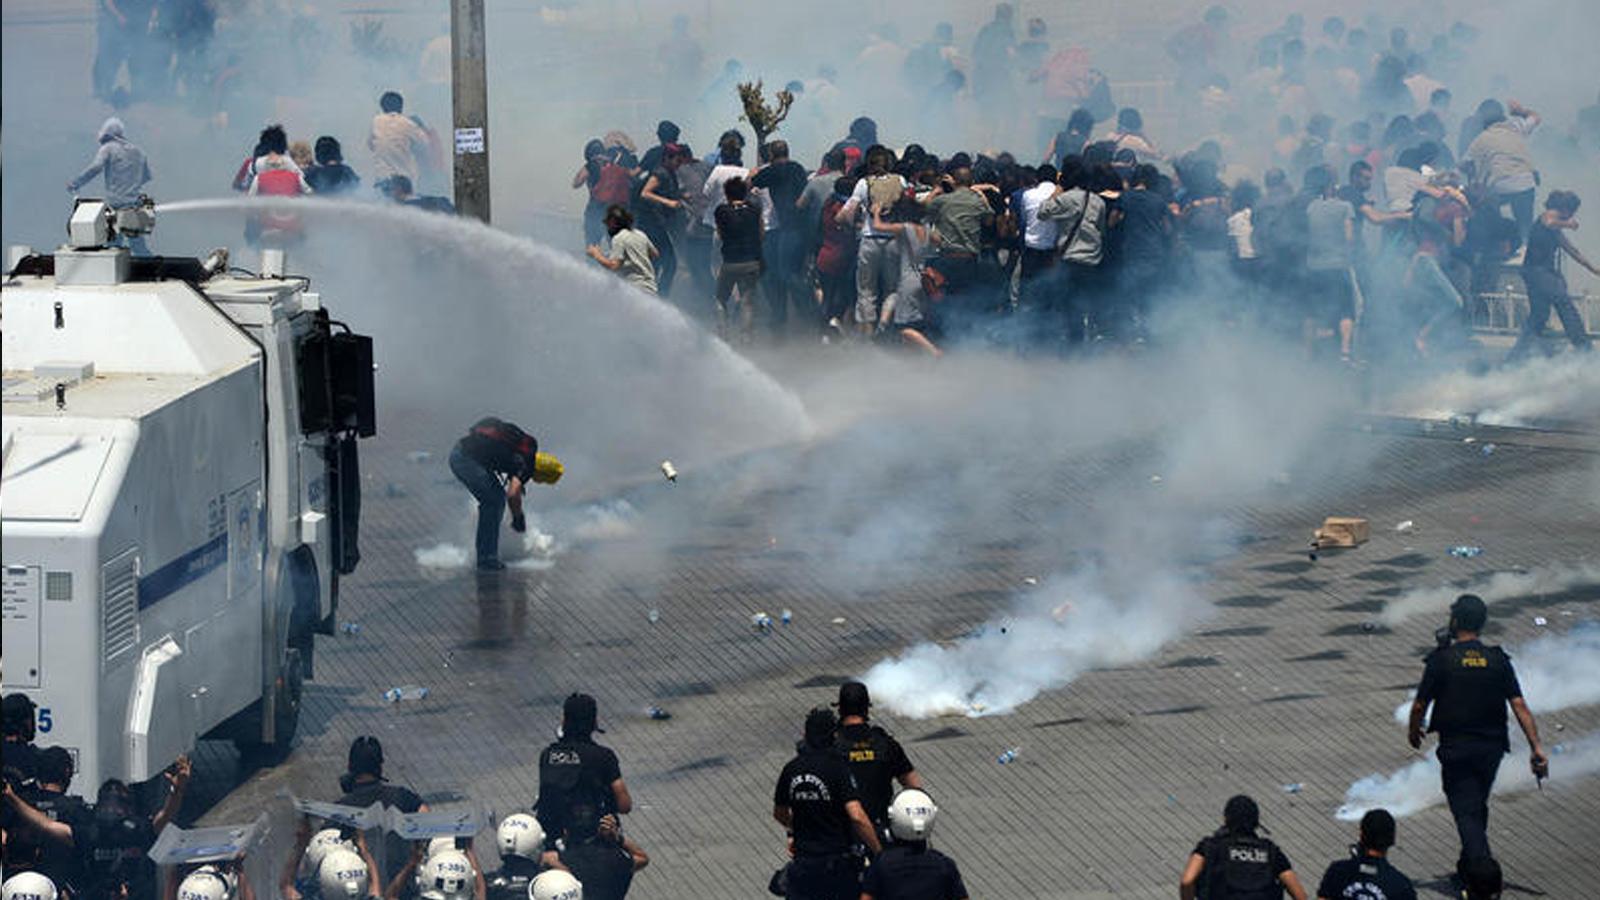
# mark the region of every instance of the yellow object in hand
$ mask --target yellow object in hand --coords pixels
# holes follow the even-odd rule
[[[558,458],[551,454],[540,452],[535,454],[535,465],[532,480],[541,484],[553,484],[559,481],[564,473],[564,466]]]

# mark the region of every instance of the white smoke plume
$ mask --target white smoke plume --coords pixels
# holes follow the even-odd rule
[[[1534,713],[1548,713],[1579,706],[1600,703],[1600,624],[1585,621],[1567,633],[1545,635],[1519,647],[1508,649],[1527,703]],[[1395,721],[1408,724],[1411,705],[1415,697],[1414,690],[1394,712]]]
[[[1192,586],[1177,577],[1157,572],[1135,584],[1086,571],[1021,600],[1014,616],[989,622],[979,630],[950,644],[924,642],[874,666],[864,677],[876,701],[902,715],[918,718],[947,715],[983,716],[1010,712],[1043,691],[1063,686],[1091,668],[1126,664],[1149,657],[1203,614],[1206,607]]]
[[[1440,763],[1431,756],[1410,763],[1388,774],[1376,773],[1354,782],[1347,791],[1344,802],[1335,812],[1336,819],[1357,822],[1369,809],[1384,808],[1397,817],[1405,817],[1445,802],[1440,781]],[[1600,732],[1593,732],[1571,741],[1549,746],[1551,783],[1559,785],[1589,777],[1600,771]],[[1512,752],[1505,759],[1495,783],[1494,795],[1525,792],[1535,789],[1536,782],[1526,762],[1528,749],[1519,742],[1513,742]]]
[[[1472,415],[1482,425],[1521,427],[1549,419],[1580,421],[1600,416],[1600,365],[1587,354],[1572,354],[1532,362],[1514,369],[1498,369],[1480,374],[1458,371],[1440,376],[1396,397],[1391,406],[1407,415],[1427,419],[1444,419],[1459,415]]]
[[[1583,585],[1600,583],[1600,565],[1581,564],[1565,566],[1554,566],[1527,571],[1496,572],[1483,583],[1467,588],[1449,584],[1410,590],[1385,606],[1378,618],[1383,625],[1393,627],[1415,616],[1446,610],[1461,593],[1469,591],[1479,596],[1487,603],[1538,594],[1562,592]]]

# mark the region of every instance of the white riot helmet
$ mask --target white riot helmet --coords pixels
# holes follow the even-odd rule
[[[190,873],[180,883],[177,890],[177,900],[229,900],[231,893],[231,886],[221,873],[213,867],[208,866]]]
[[[422,897],[426,900],[467,900],[473,892],[475,870],[466,854],[453,848],[440,851],[426,860],[418,877],[418,886]]]
[[[889,830],[896,840],[908,842],[929,840],[938,809],[926,792],[909,788],[900,792],[891,803],[888,810]]]
[[[432,859],[438,853],[456,849],[455,838],[446,836],[432,838],[428,844],[424,856],[424,860]]]
[[[4,900],[57,900],[58,894],[57,888],[51,879],[44,875],[34,871],[25,871],[14,875],[4,881],[0,889]]]
[[[307,878],[315,878],[323,861],[332,850],[338,848],[353,849],[343,840],[341,831],[336,828],[328,828],[316,832],[309,841],[303,856],[301,871]]]
[[[583,894],[582,885],[570,872],[553,869],[542,873],[532,881],[529,887],[529,900],[582,900]]]
[[[545,837],[545,833],[535,817],[525,813],[519,813],[506,817],[500,824],[497,831],[497,846],[501,856],[515,856],[530,860],[537,860],[540,856]]]
[[[363,858],[353,850],[337,847],[328,852],[322,861],[317,874],[323,900],[357,900],[368,895],[371,875]]]

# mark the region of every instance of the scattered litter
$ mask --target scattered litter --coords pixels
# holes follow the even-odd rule
[[[1567,749],[1564,744],[1558,743],[1551,748],[1551,755],[1561,755],[1565,753]]]
[[[1376,631],[1378,627],[1376,622],[1368,620],[1369,621],[1363,621],[1360,626],[1362,631],[1370,633]]]
[[[453,661],[454,651],[448,651],[445,655],[443,661],[443,668],[450,668],[451,664]]]
[[[656,608],[651,608],[647,614],[648,621],[652,624],[658,623],[660,619],[660,611]]]
[[[1039,578],[1032,576],[1028,576],[1023,579],[1024,583],[1030,586],[1036,586],[1039,582]]]
[[[1163,478],[1159,475],[1151,475],[1149,481],[1153,484],[1158,484],[1163,482]]]
[[[343,634],[351,636],[355,636],[361,633],[362,627],[359,623],[351,622],[346,622],[342,624],[340,629]]]
[[[1484,552],[1482,547],[1467,545],[1459,545],[1450,548],[1449,553],[1451,556],[1459,558],[1474,558],[1479,556]]]
[[[1406,534],[1410,534],[1416,530],[1416,526],[1414,521],[1409,519],[1403,521],[1396,525],[1394,530],[1399,533]]]
[[[1543,616],[1535,616],[1532,623],[1537,627],[1546,627],[1548,624],[1548,620]]]
[[[1355,547],[1368,541],[1370,536],[1370,527],[1367,519],[1358,517],[1328,516],[1322,526],[1314,531],[1314,546],[1318,548],[1336,547],[1347,548]]]
[[[787,626],[792,625],[793,617],[792,610],[785,608],[780,611],[780,621],[782,625]]]
[[[997,758],[997,762],[1002,765],[1006,765],[1016,761],[1020,753],[1020,747],[1012,747],[999,754]]]
[[[660,469],[664,477],[670,482],[675,483],[678,475],[678,471],[670,460],[664,460],[660,465]]]
[[[402,498],[407,496],[407,491],[403,484],[391,482],[385,485],[385,496],[392,498]]]
[[[651,720],[662,721],[672,719],[672,714],[659,706],[652,705],[646,711],[648,716]]]
[[[1478,440],[1474,437],[1469,436],[1462,439],[1464,444],[1473,444]]]
[[[398,703],[404,701],[418,701],[426,698],[430,691],[425,687],[414,685],[406,685],[391,688],[384,692],[383,697],[388,703]]]
[[[751,616],[751,624],[754,629],[760,632],[765,633],[770,631],[772,627],[772,620],[771,616],[764,612],[757,612]]]
[[[1176,805],[1177,801],[1174,795],[1170,793],[1166,795],[1168,805]]]
[[[419,450],[409,452],[406,457],[409,462],[416,464],[427,462],[432,459],[432,453],[428,451]]]
[[[1300,794],[1303,790],[1305,786],[1301,783],[1290,783],[1282,786],[1283,792],[1289,794]]]
[[[843,617],[835,617],[831,620],[831,624],[838,626],[846,625],[847,620]]]
[[[1488,443],[1483,445],[1480,449],[1481,454],[1486,457],[1492,455],[1495,451],[1497,449],[1495,444],[1491,443]]]
[[[1555,727],[1556,731],[1561,732],[1565,730],[1565,726],[1564,723],[1557,723]]]

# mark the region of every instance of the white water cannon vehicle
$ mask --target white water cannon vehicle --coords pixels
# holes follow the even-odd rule
[[[115,240],[154,227],[152,211],[130,220],[98,201],[80,200],[71,217],[68,243],[51,255],[15,249],[0,294],[3,321],[3,477],[0,482],[3,546],[3,689],[27,693],[38,706],[38,742],[73,751],[79,782],[93,787],[112,776],[133,783],[152,779],[201,738],[228,738],[271,761],[286,754],[297,726],[303,680],[313,675],[313,635],[333,633],[341,577],[357,566],[360,487],[357,440],[375,433],[372,343],[333,321],[305,278],[284,275],[282,251],[265,251],[261,275],[228,270],[226,250],[199,258],[134,257]]]

